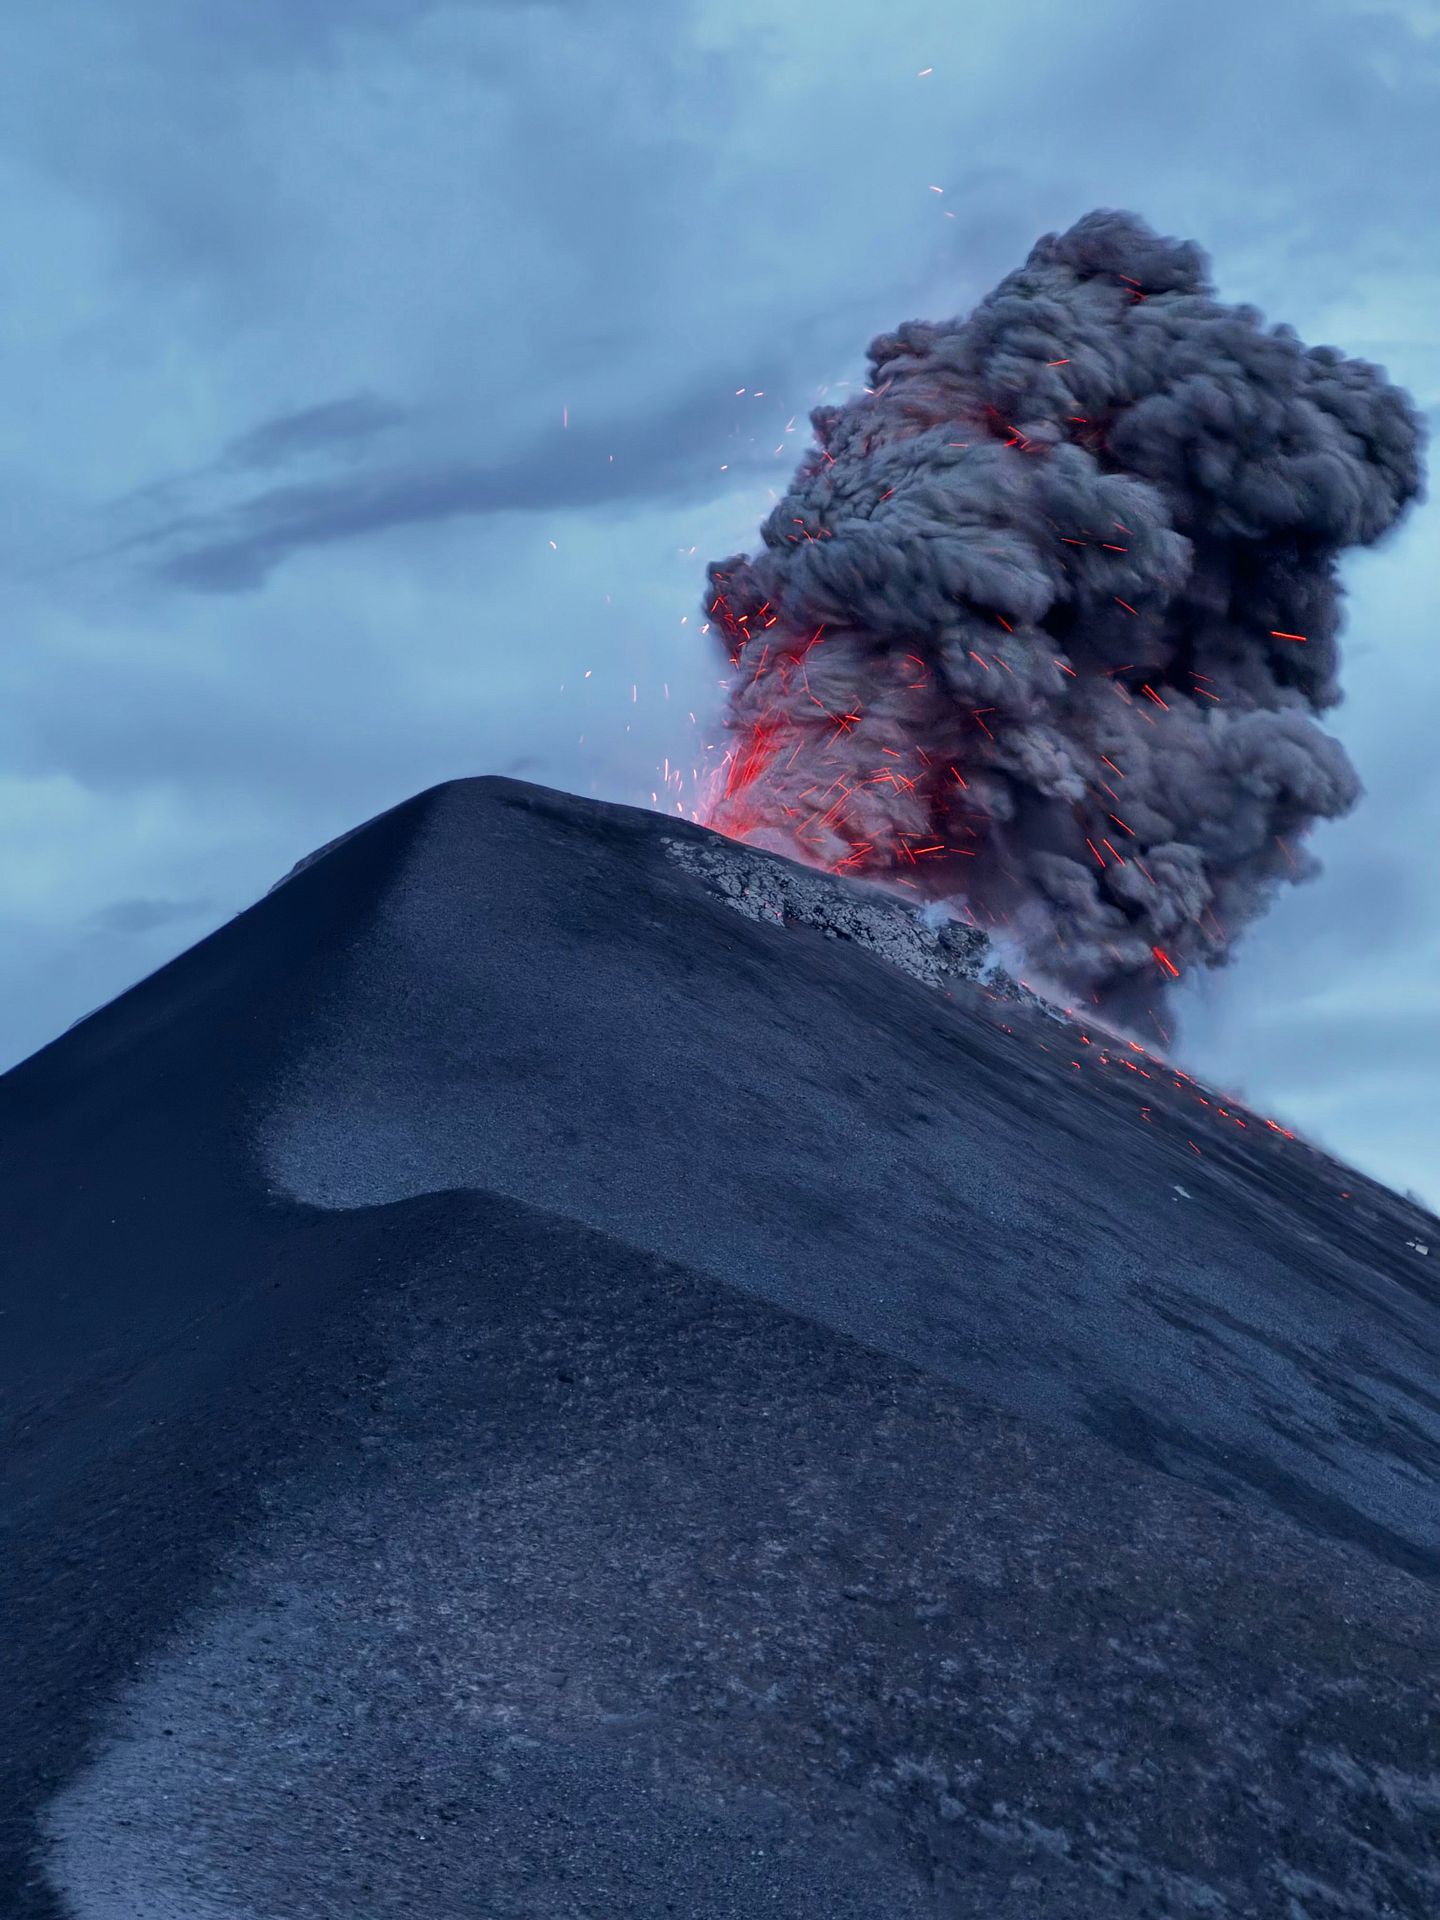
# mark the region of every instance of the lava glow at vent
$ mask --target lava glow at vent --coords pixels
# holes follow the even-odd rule
[[[831,871],[861,874],[957,904],[1016,938],[1038,968],[1095,1003],[1133,1014],[1153,1008],[1189,967],[1218,964],[1280,885],[1319,870],[1303,839],[1313,821],[1349,811],[1361,790],[1343,749],[1315,717],[1338,702],[1339,551],[1379,541],[1421,491],[1422,420],[1379,369],[1216,300],[1200,248],[1156,235],[1133,215],[1102,210],[1037,243],[1026,262],[964,319],[907,325],[872,342],[866,391],[810,414],[817,441],[761,529],[762,551],[712,563],[704,611],[729,657],[727,749],[704,822]]]

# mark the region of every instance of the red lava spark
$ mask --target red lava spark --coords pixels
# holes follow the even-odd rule
[[[752,730],[751,737],[742,750],[737,752],[731,763],[726,788],[726,799],[732,798],[754,782],[775,755],[779,728],[758,724]]]
[[[1171,978],[1179,979],[1180,972],[1163,949],[1158,946],[1153,946],[1151,950],[1154,957]]]

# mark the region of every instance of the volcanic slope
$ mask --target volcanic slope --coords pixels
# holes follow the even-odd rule
[[[1418,1209],[1110,1035],[1045,1015],[973,955],[948,968],[898,934],[893,903],[662,816],[487,777],[424,792],[322,851],[240,916],[0,1079],[0,1293],[6,1453],[0,1912],[17,1920],[470,1920],[470,1916],[1084,1917],[1431,1915],[1440,1910],[1438,1223]]]

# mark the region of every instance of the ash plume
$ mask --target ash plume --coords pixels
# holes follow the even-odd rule
[[[710,564],[706,611],[734,666],[726,722],[733,738],[707,824],[820,867],[905,885],[925,900],[950,900],[1015,938],[1030,961],[1068,989],[1126,1017],[1155,1007],[1187,968],[1218,965],[1282,884],[1319,871],[1303,840],[1313,821],[1347,813],[1361,789],[1344,749],[1315,718],[1339,702],[1340,550],[1379,541],[1422,490],[1423,420],[1383,370],[1214,297],[1206,254],[1121,211],[1099,210],[1036,243],[1026,261],[964,318],[907,324],[872,341],[866,391],[810,413],[817,443],[761,529],[763,550]]]

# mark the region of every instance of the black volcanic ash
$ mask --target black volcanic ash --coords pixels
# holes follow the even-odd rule
[[[866,392],[810,414],[817,441],[761,530],[763,550],[711,564],[706,605],[732,660],[725,783],[706,824],[831,870],[902,882],[925,898],[963,900],[984,925],[1004,927],[1054,980],[1124,1014],[1155,1003],[1186,967],[1217,964],[1282,883],[1319,870],[1302,839],[1313,821],[1347,813],[1361,789],[1344,750],[1314,717],[1338,702],[1339,551],[1379,541],[1421,491],[1422,418],[1380,369],[1215,299],[1204,252],[1119,211],[1094,211],[1062,235],[1050,234],[967,318],[906,324],[872,342]]]

